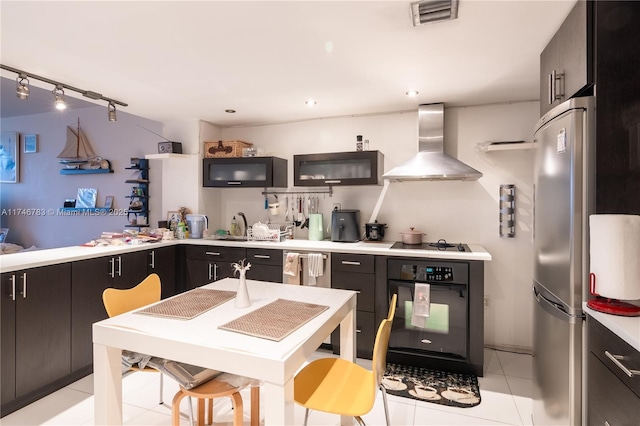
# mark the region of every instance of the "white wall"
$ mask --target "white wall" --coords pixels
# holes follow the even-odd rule
[[[132,185],[124,183],[134,172],[124,169],[130,165],[130,158],[157,152],[158,137],[138,126],[143,126],[157,133],[162,132],[160,123],[134,116],[118,109],[118,121],[109,123],[104,105],[90,108],[2,119],[1,125],[2,131],[13,131],[22,134],[38,134],[38,153],[20,154],[20,182],[15,184],[0,183],[0,203],[3,211],[11,213],[15,209],[43,209],[47,212],[51,209],[56,211],[62,207],[65,199],[75,199],[78,188],[98,188],[97,206],[103,206],[106,195],[114,195],[114,209],[126,209],[130,201],[125,196],[130,194]],[[49,248],[81,244],[100,236],[102,231],[122,231],[128,222],[127,216],[58,216],[47,213],[43,216],[2,215],[2,226],[10,228],[8,241],[27,247]],[[56,158],[66,143],[66,126],[76,127],[79,116],[81,126],[97,155],[109,160],[114,173],[104,174],[60,175],[61,166]],[[152,169],[150,192],[153,202],[155,194],[160,194],[160,190],[155,188]],[[151,209],[151,220],[155,220],[152,204]]]
[[[490,296],[491,304],[485,311],[485,344],[514,349],[530,349],[532,345],[532,305],[530,291],[532,279],[532,251],[531,218],[533,168],[533,150],[484,153],[475,152],[476,143],[491,140],[532,140],[533,127],[538,118],[538,101],[445,109],[445,150],[483,173],[484,177],[475,182],[413,182],[391,183],[377,220],[388,224],[386,240],[399,240],[398,233],[411,227],[427,232],[427,240],[446,239],[453,242],[480,243],[492,254],[493,260],[485,265],[485,294]],[[417,111],[401,113],[328,119],[241,128],[222,128],[221,138],[225,140],[239,139],[252,142],[270,154],[287,159],[289,163],[289,187],[293,187],[293,154],[355,150],[356,134],[370,140],[370,149],[383,151],[386,171],[407,159],[417,151]],[[221,211],[220,221],[212,221],[210,228],[228,229],[232,216],[239,211],[245,212],[250,223],[267,218],[261,189],[221,189],[210,193],[205,188],[203,194],[219,204]],[[383,186],[334,187],[334,196],[321,198],[321,208],[327,222],[334,203],[340,203],[343,208],[360,209],[362,225],[368,220]],[[510,239],[500,238],[498,232],[499,184],[515,184],[517,192],[517,237]],[[306,238],[306,230],[298,231],[295,237]]]

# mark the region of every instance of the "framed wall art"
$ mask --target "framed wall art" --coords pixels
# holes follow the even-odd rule
[[[18,149],[19,141],[17,132],[2,132],[0,136],[0,182],[7,183],[15,183],[19,182],[19,151]]]
[[[26,153],[36,153],[38,149],[38,139],[36,134],[28,134],[23,136],[23,152]]]

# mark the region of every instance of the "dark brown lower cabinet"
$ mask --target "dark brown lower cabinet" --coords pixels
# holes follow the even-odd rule
[[[71,361],[72,371],[84,371],[88,373],[92,371],[93,356],[92,333],[92,323],[108,318],[102,302],[102,292],[109,287],[124,289],[133,287],[143,280],[147,275],[147,251],[139,251],[125,254],[77,261],[72,264],[71,297],[72,320],[71,325]]]
[[[374,255],[333,253],[331,260],[331,269],[332,273],[331,282],[332,288],[337,288],[357,291],[356,332],[356,353],[357,357],[371,359],[373,354],[373,346],[377,330],[375,322],[375,291],[376,281],[375,267],[376,259]],[[332,348],[334,353],[339,353],[339,329],[332,333],[331,340]]]
[[[589,346],[589,353],[587,371],[587,425],[634,426],[640,424],[640,377],[632,371],[640,371],[640,352],[633,348],[596,320],[589,316],[587,318]],[[632,376],[628,374],[630,369]]]
[[[232,264],[236,262],[240,261],[246,257],[246,249],[238,247],[202,246],[188,246],[186,249],[186,281],[185,279],[186,290],[196,288],[214,281],[233,276]]]
[[[252,265],[246,275],[248,279],[279,283],[283,282],[283,250],[247,248],[246,260]]]
[[[2,393],[0,417],[45,395],[55,388],[58,383],[71,373],[70,359],[71,287],[71,263],[54,265],[5,273],[0,278],[2,290],[1,367]]]
[[[166,247],[155,248],[147,251],[148,260],[147,274],[155,273],[159,275],[161,282],[163,299],[172,296],[176,294],[177,273],[176,262],[176,246],[172,246]]]

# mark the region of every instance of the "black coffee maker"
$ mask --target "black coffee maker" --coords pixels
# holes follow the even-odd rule
[[[359,210],[341,210],[335,209],[332,212],[331,227],[331,241],[336,242],[356,242],[360,240]]]

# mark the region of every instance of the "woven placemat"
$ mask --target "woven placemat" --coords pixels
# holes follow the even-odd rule
[[[195,289],[134,313],[180,319],[191,319],[227,301],[236,296],[236,292],[210,289]]]
[[[284,299],[278,299],[271,303],[219,327],[219,328],[244,334],[276,341],[280,341],[288,335],[324,311],[328,309],[328,306],[314,304]]]

